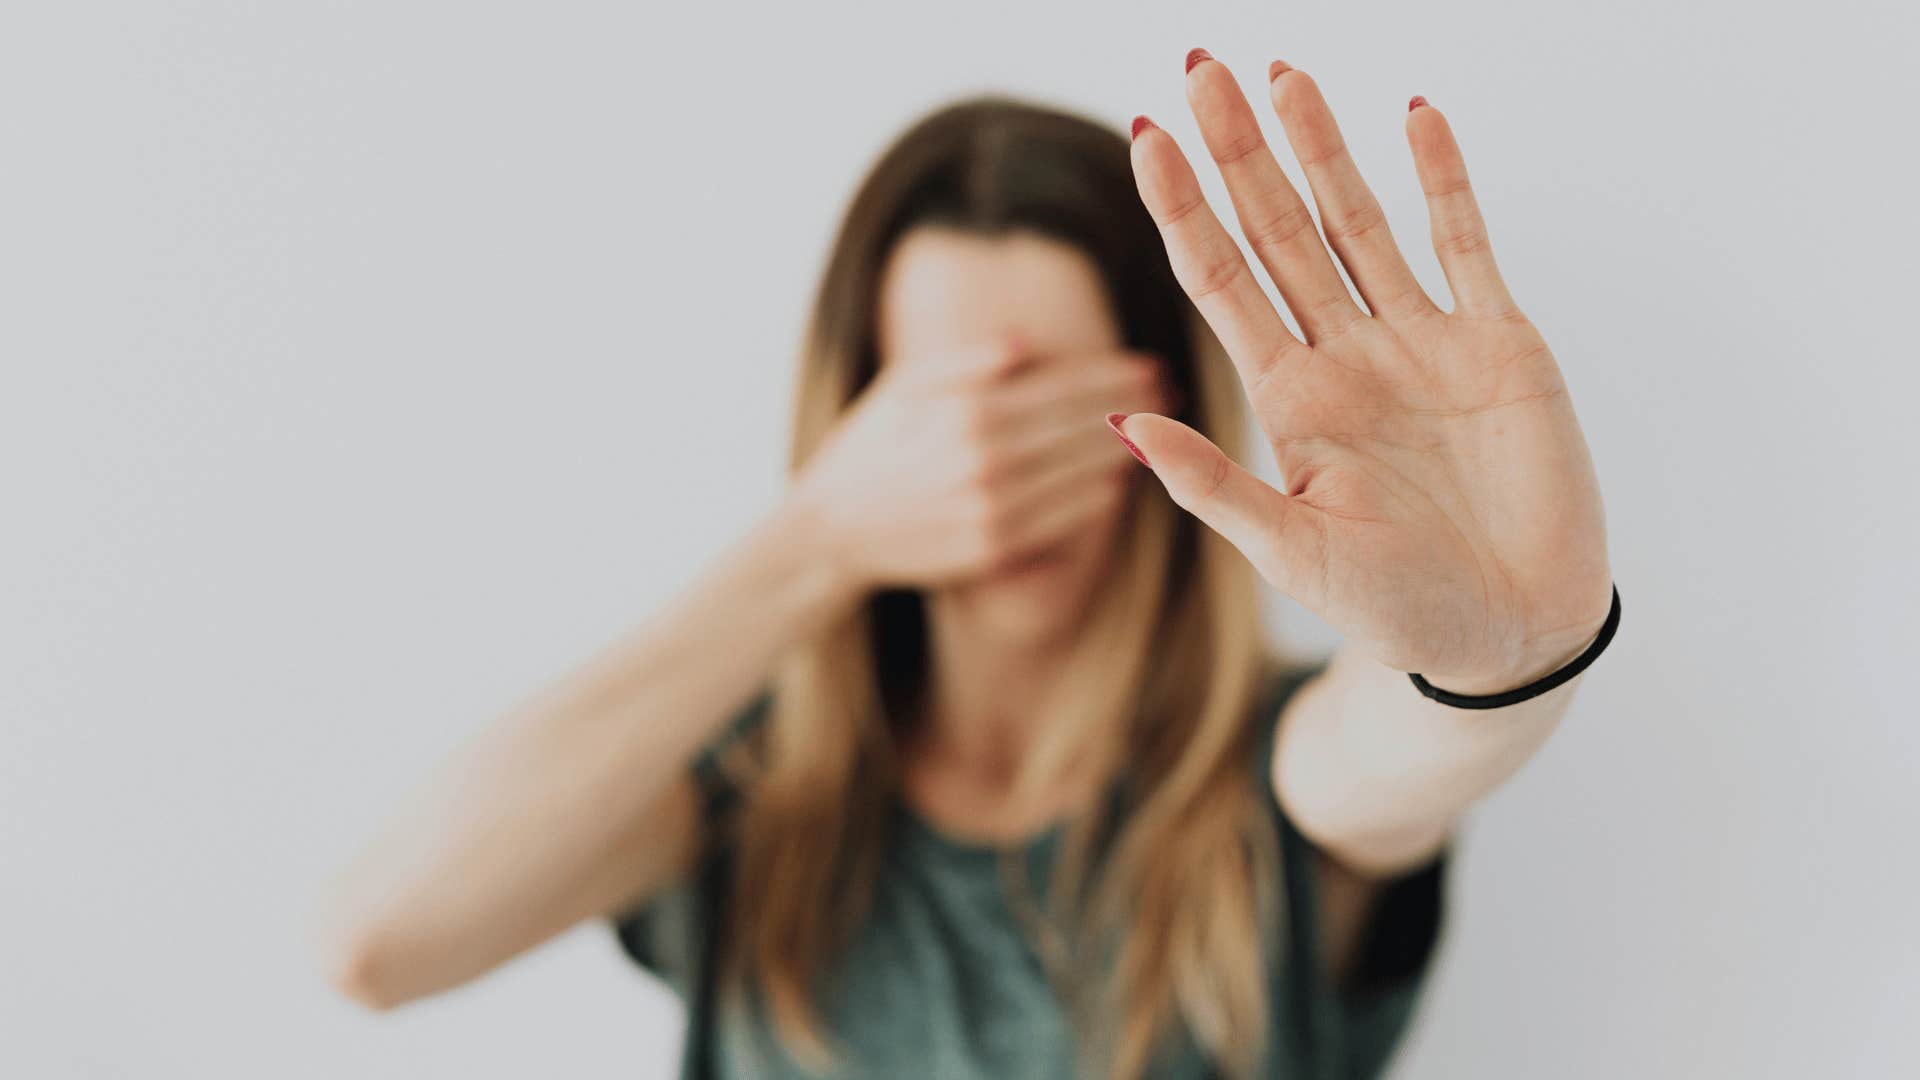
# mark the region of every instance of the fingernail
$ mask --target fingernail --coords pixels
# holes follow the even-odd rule
[[[1293,70],[1291,66],[1283,60],[1274,60],[1269,67],[1268,77],[1270,83],[1286,71]]]
[[[1415,95],[1409,100],[1408,112],[1429,104],[1426,98],[1420,95]]]
[[[1142,131],[1155,126],[1149,118],[1140,114],[1133,119],[1130,132],[1131,138],[1137,139]]]
[[[1187,55],[1185,61],[1185,72],[1191,72],[1195,65],[1203,61],[1212,59],[1210,54],[1205,48],[1193,48]]]
[[[1126,436],[1119,423],[1130,414],[1119,412],[1108,413],[1106,419],[1110,427],[1141,464],[1151,468],[1151,464],[1135,443]]]

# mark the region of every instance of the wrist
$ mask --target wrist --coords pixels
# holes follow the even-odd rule
[[[1571,664],[1596,640],[1608,619],[1604,611],[1599,617],[1577,627],[1534,642],[1522,655],[1491,669],[1470,673],[1422,676],[1439,689],[1465,696],[1481,696],[1498,694],[1529,685]]]
[[[802,581],[808,594],[826,607],[851,603],[868,588],[852,562],[849,548],[841,540],[828,515],[803,489],[791,489],[757,530],[759,544],[766,553]]]

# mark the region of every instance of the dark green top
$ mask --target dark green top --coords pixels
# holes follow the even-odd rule
[[[834,1041],[844,1050],[836,1076],[928,1080],[1013,1080],[1074,1077],[1073,1038],[1060,1002],[1006,897],[999,850],[946,837],[897,800],[888,854],[869,913],[853,941],[828,974],[818,1006]],[[1274,720],[1292,692],[1323,668],[1317,665],[1282,672],[1249,721],[1261,725],[1248,775],[1271,806],[1281,843],[1287,913],[1284,932],[1268,942],[1271,1021],[1263,1076],[1349,1080],[1379,1075],[1406,1028],[1432,955],[1440,923],[1444,858],[1392,884],[1375,906],[1351,981],[1336,988],[1322,970],[1315,860],[1310,843],[1280,809],[1268,779]],[[718,1008],[707,995],[714,915],[726,896],[726,852],[710,851],[699,875],[613,920],[620,942],[632,958],[667,981],[689,1005],[682,1075],[687,1080],[712,1076],[817,1080],[785,1055],[758,1012]],[[1184,1035],[1150,1075],[1161,1080],[1194,1080],[1217,1075]],[[717,744],[694,766],[711,814],[723,813],[733,794],[714,763]],[[1030,881],[1042,884],[1063,829],[1055,827],[1026,846]],[[729,739],[760,721],[769,703],[764,693],[734,720]]]

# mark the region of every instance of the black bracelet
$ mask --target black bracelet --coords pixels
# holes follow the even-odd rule
[[[1618,590],[1616,584],[1613,588],[1610,611],[1595,640],[1577,657],[1566,665],[1534,682],[1513,690],[1491,695],[1477,696],[1461,695],[1435,687],[1419,674],[1409,674],[1410,679],[1421,694],[1441,704],[1464,709],[1494,709],[1514,704],[1546,693],[1569,681],[1589,666],[1605,649],[1615,634],[1620,620],[1621,608]]]

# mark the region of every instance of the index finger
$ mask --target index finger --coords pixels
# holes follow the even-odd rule
[[[1056,414],[1068,416],[1094,409],[1100,419],[1114,408],[1125,407],[1129,412],[1147,408],[1176,409],[1181,392],[1168,365],[1155,355],[1129,350],[1096,350],[1045,357],[1009,380],[993,393],[994,413],[1016,421]]]
[[[988,339],[943,349],[937,357],[928,356],[929,363],[912,365],[936,385],[963,386],[985,386],[1004,380],[1031,368],[1037,359],[1037,354],[1018,333],[1004,332]]]

